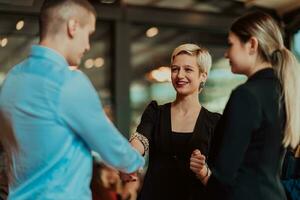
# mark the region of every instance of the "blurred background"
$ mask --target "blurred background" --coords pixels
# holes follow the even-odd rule
[[[246,12],[259,9],[267,12],[277,19],[282,26],[282,30],[285,35],[286,44],[300,59],[300,0],[295,0],[95,0],[91,1],[95,6],[98,14],[96,31],[91,40],[91,50],[83,58],[80,68],[91,80],[101,99],[105,110],[124,135],[128,137],[135,129],[140,120],[140,116],[148,103],[152,100],[156,100],[161,104],[174,100],[175,92],[170,82],[170,56],[174,48],[183,43],[194,43],[204,46],[209,49],[213,58],[213,66],[204,90],[199,97],[204,106],[211,111],[222,112],[232,89],[245,81],[246,77],[232,74],[228,62],[223,56],[226,49],[228,28],[236,17]],[[27,56],[31,45],[38,43],[38,16],[43,0],[0,0],[0,86],[10,68],[19,62]]]

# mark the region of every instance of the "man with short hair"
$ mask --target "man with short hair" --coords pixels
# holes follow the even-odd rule
[[[10,184],[10,190],[9,199],[60,200],[69,200],[74,199],[82,200],[91,199],[91,193],[89,188],[92,170],[92,161],[91,150],[98,152],[106,163],[124,172],[129,173],[133,172],[144,165],[144,160],[137,151],[133,150],[127,141],[108,120],[104,113],[96,91],[86,76],[78,70],[69,70],[68,66],[79,65],[81,58],[86,51],[90,49],[89,36],[95,31],[96,12],[87,0],[47,0],[41,9],[40,26],[40,44],[32,47],[29,57],[12,69],[7,76],[0,93],[0,108],[6,115],[11,122],[18,145],[19,151],[17,155],[13,155],[13,180]],[[8,141],[4,134],[1,139]]]

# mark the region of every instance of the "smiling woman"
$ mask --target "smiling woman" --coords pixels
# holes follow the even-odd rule
[[[130,140],[132,145],[144,155],[149,149],[149,164],[142,189],[138,197],[139,200],[160,200],[167,199],[178,200],[187,199],[191,200],[198,199],[205,199],[204,187],[201,182],[193,172],[194,168],[190,169],[189,164],[192,152],[196,149],[200,149],[203,153],[203,158],[208,155],[210,143],[214,128],[220,116],[219,114],[211,112],[204,108],[199,101],[198,95],[202,90],[211,66],[211,56],[207,50],[194,44],[184,44],[179,46],[173,51],[171,59],[171,78],[173,86],[176,91],[176,99],[172,102],[162,105],[158,105],[155,100],[150,103],[144,112],[135,134],[133,134]],[[123,175],[124,180],[135,180],[132,175]]]

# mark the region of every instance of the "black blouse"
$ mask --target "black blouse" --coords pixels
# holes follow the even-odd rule
[[[148,106],[142,115],[141,122],[137,128],[137,132],[145,136],[149,141],[149,164],[142,188],[138,198],[140,200],[164,200],[169,199],[176,200],[203,199],[205,194],[204,191],[204,187],[201,182],[189,168],[190,157],[194,149],[198,149],[207,157],[210,146],[210,140],[211,140],[215,125],[220,117],[221,114],[213,113],[202,107],[197,119],[193,133],[189,134],[187,133],[180,139],[175,135],[181,133],[172,133],[171,126],[171,103],[159,106],[153,100]]]

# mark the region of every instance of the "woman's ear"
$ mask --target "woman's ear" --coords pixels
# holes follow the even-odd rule
[[[246,45],[249,51],[250,56],[251,55],[255,55],[253,54],[257,53],[258,49],[258,42],[257,38],[252,36],[248,41]]]
[[[201,71],[200,76],[202,82],[206,82],[208,76],[207,72],[202,72]]]

